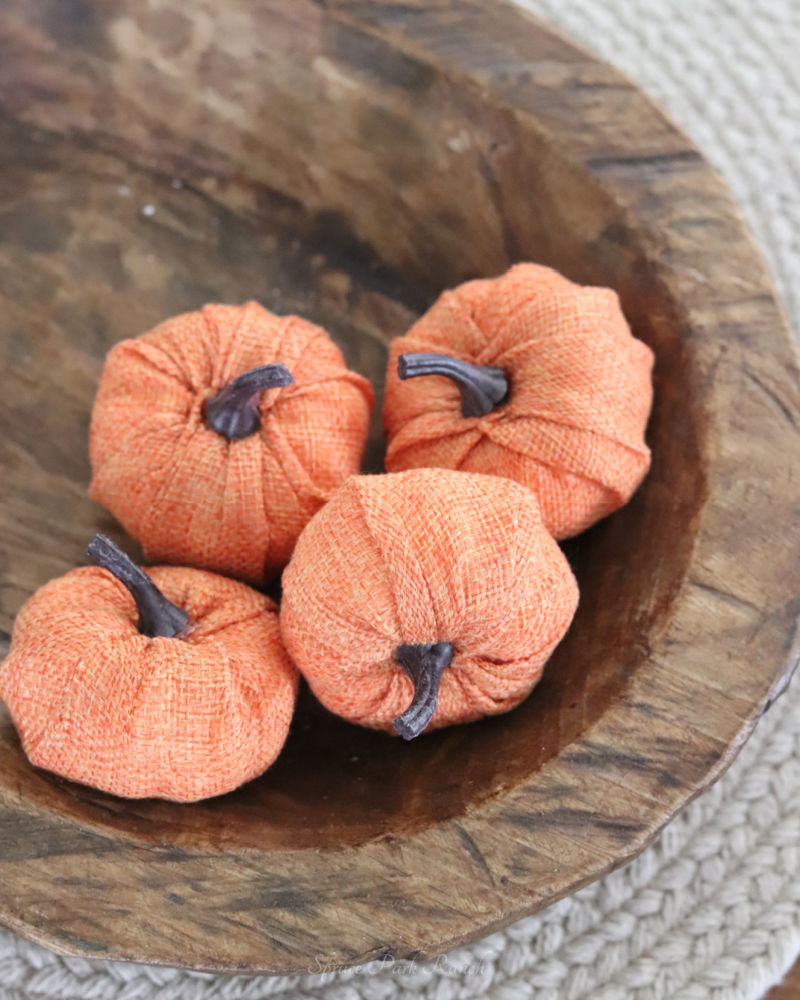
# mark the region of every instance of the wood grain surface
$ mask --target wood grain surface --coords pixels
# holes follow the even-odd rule
[[[112,519],[88,499],[87,423],[103,356],[111,345],[180,310],[255,297],[278,312],[296,311],[328,327],[353,365],[381,386],[387,344],[445,287],[528,258],[557,267],[576,280],[615,287],[634,330],[656,351],[656,403],[648,435],[655,459],[649,477],[630,505],[566,547],[582,588],[579,615],[530,700],[507,716],[432,734],[409,745],[335,720],[304,691],[286,750],[270,773],[229,796],[192,806],[119,800],[34,770],[26,761],[7,715],[0,724],[0,921],[58,951],[212,969],[305,972],[385,956],[427,956],[489,932],[581,886],[637,854],[672,815],[725,769],[796,665],[800,590],[800,400],[797,360],[769,279],[726,188],[688,141],[626,78],[514,8],[468,0],[393,3],[368,0],[233,0],[137,4],[130,0],[5,0],[0,13],[0,625],[7,639],[19,606],[42,582],[83,562],[86,542],[97,529],[123,540]],[[365,468],[380,470],[383,445],[376,417]]]

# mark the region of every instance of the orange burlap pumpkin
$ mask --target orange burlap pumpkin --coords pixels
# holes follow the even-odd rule
[[[544,664],[569,626],[578,600],[577,584],[560,549],[544,527],[535,494],[507,479],[435,469],[421,469],[392,475],[352,477],[308,525],[283,576],[281,631],[288,650],[320,701],[333,712],[364,726],[394,730],[408,740],[425,730],[504,712],[521,702],[538,681]]]
[[[141,337],[119,343],[108,353],[91,420],[90,451],[93,474],[89,495],[109,509],[133,537],[141,541],[147,560],[201,567],[259,584],[283,568],[305,523],[347,476],[359,470],[374,395],[366,379],[346,369],[341,353],[322,328],[295,316],[277,317],[254,301],[242,306],[213,305],[170,319]]]
[[[10,710],[26,753],[34,764],[71,779],[123,797],[155,797],[188,802],[225,793],[263,772],[275,760],[287,736],[299,678],[281,642],[276,607],[269,599],[241,583],[200,570],[158,566],[144,573],[127,560],[127,577],[133,593],[104,567],[78,568],[38,589],[20,610],[15,623],[10,652],[0,669],[0,696]],[[126,558],[106,540],[100,539],[100,555],[109,548],[120,562],[115,571],[126,577]]]
[[[652,351],[632,336],[614,290],[576,285],[548,267],[520,263],[498,279],[474,280],[444,293],[407,333],[391,343],[383,419],[389,444],[386,465],[391,472],[425,465],[493,474],[516,480],[536,491],[548,529],[559,539],[574,535],[626,503],[649,469],[650,454],[643,437],[652,402]]]

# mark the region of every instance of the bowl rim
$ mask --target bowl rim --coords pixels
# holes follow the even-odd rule
[[[172,845],[126,842],[26,801],[22,789],[0,791],[0,836],[18,838],[33,830],[99,864],[113,847],[114,864],[147,904],[148,891],[163,895],[174,880],[193,882],[212,897],[219,888],[249,882],[264,911],[234,952],[215,929],[187,948],[165,939],[131,943],[108,936],[89,941],[63,908],[58,931],[16,892],[0,899],[0,922],[24,936],[61,953],[140,961],[214,971],[311,972],[309,951],[318,952],[303,910],[270,912],[279,893],[293,886],[325,886],[312,919],[337,928],[335,944],[325,944],[325,968],[351,966],[381,958],[428,958],[489,933],[591,882],[639,854],[668,821],[728,767],[762,715],[787,684],[799,655],[800,571],[800,500],[775,488],[800,448],[797,349],[764,264],[723,181],[677,127],[626,77],[528,13],[503,2],[484,14],[473,0],[451,0],[448,17],[459,19],[460,44],[454,47],[442,32],[425,34],[423,17],[414,28],[381,21],[382,4],[352,5],[345,1],[326,4],[324,17],[349,19],[434,68],[481,90],[483,99],[547,138],[569,164],[589,172],[634,223],[645,259],[657,261],[668,296],[681,308],[681,321],[706,384],[704,402],[708,419],[707,494],[700,513],[690,565],[666,626],[645,655],[650,669],[637,669],[624,696],[568,748],[529,779],[453,817],[408,836],[378,838],[351,849],[198,854]],[[616,87],[624,120],[591,116],[584,87],[541,88],[508,65],[526,65],[524,38],[534,31],[568,48],[585,80],[600,70],[604,85]],[[711,260],[706,247],[674,224],[674,198],[687,189],[702,192],[708,223],[725,235],[730,261]],[[517,879],[498,874],[502,846],[486,835],[493,827],[507,835],[509,823],[534,856],[530,870]],[[688,736],[694,743],[692,780],[676,785],[651,779],[665,768],[664,748]],[[724,584],[742,550],[726,550],[736,531],[756,539],[747,554],[749,590],[733,594]],[[788,400],[760,375],[756,361],[783,370],[796,395]],[[629,742],[641,757],[634,768],[619,769],[610,748]],[[700,618],[705,621],[705,641],[688,647],[681,638]],[[745,305],[753,321],[745,331],[730,317]],[[494,44],[503,52],[503,59],[475,58]],[[646,718],[651,750],[641,745],[641,719]],[[757,346],[749,365],[742,367],[741,352]],[[707,716],[709,699],[717,706],[714,721]],[[755,414],[764,424],[752,434]],[[74,904],[79,888],[67,889]]]

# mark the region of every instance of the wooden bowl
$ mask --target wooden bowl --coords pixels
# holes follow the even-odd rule
[[[252,296],[279,311],[298,311],[330,328],[352,364],[381,384],[387,342],[447,286],[529,259],[553,265],[575,280],[615,287],[636,333],[657,352],[652,472],[629,506],[568,546],[583,591],[580,612],[532,697],[507,716],[431,734],[411,745],[339,722],[304,696],[286,750],[271,772],[232,795],[191,806],[119,800],[37,771],[26,762],[7,716],[0,729],[0,920],[60,952],[213,969],[297,973],[384,956],[429,956],[489,932],[587,883],[637,854],[675,812],[723,771],[791,673],[800,588],[798,364],[768,277],[725,187],[685,137],[625,78],[517,10],[474,0],[400,3],[359,0],[228,0],[224,3],[6,0],[0,14],[0,235],[2,398],[0,402],[0,627],[10,633],[15,612],[37,586],[83,562],[86,542],[95,530],[120,532],[88,498],[87,422],[103,356],[114,342],[209,300],[238,302]],[[378,418],[367,467],[381,467]]]

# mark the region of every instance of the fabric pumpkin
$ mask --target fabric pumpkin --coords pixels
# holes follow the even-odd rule
[[[186,802],[226,793],[261,773],[275,760],[287,737],[299,679],[280,639],[277,609],[271,600],[241,583],[200,570],[160,566],[143,571],[100,535],[89,549],[108,568],[80,567],[42,586],[22,607],[15,622],[10,651],[0,670],[0,696],[9,709],[27,755],[34,765],[122,797],[155,797]]]
[[[538,681],[544,664],[570,625],[578,599],[577,585],[565,557],[544,527],[535,494],[508,479],[436,469],[420,469],[392,475],[352,477],[308,525],[283,576],[281,631],[288,650],[320,701],[336,714],[361,725],[395,731],[409,740],[423,731],[505,712],[523,700]]]
[[[254,301],[242,306],[214,305],[170,319],[141,337],[119,343],[108,353],[91,420],[90,453],[93,475],[89,496],[109,509],[143,547],[147,560],[200,567],[259,584],[282,570],[303,527],[347,476],[359,470],[374,396],[367,380],[346,368],[341,353],[322,328],[295,316],[278,317]]]
[[[390,471],[429,466],[500,475],[521,483],[537,492],[546,526],[557,539],[575,535],[626,503],[649,469],[650,453],[643,438],[652,402],[652,350],[632,336],[614,290],[576,285],[548,267],[521,263],[499,278],[473,280],[443,294],[406,334],[391,343],[383,416],[388,443],[386,466]]]

